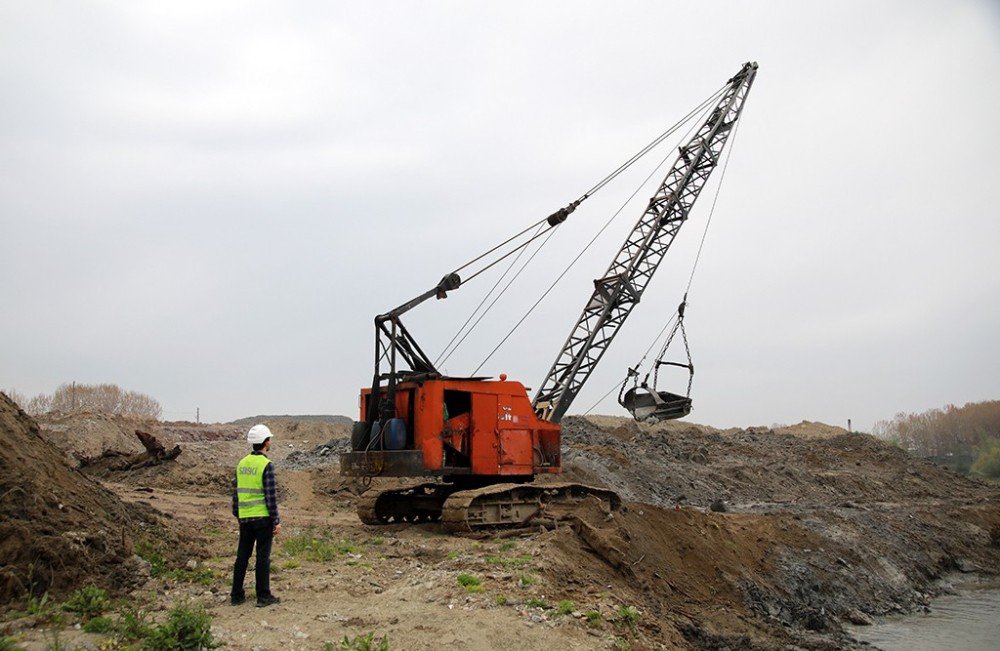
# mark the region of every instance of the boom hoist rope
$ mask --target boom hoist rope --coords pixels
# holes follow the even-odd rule
[[[548,234],[536,250],[512,277],[477,318],[477,314],[517,262],[523,253],[522,249],[469,316],[435,360],[435,364],[444,363],[458,348],[548,242],[556,229],[552,228],[544,232]],[[673,125],[650,142],[612,172],[598,182],[571,206],[577,205],[597,192],[632,166],[639,160],[677,132],[683,126],[718,99],[726,89],[725,85],[699,104]],[[629,198],[570,263],[569,267],[561,274],[477,367],[473,372],[474,376],[520,326],[555,286],[620,213],[635,194]],[[495,247],[475,260],[477,260],[500,247]],[[541,230],[545,225],[543,220],[537,224]],[[517,234],[521,235],[531,229],[534,225]]]
[[[636,189],[620,206],[602,226],[584,247],[578,253],[540,296],[487,355],[475,370],[475,375],[509,339],[553,290],[605,231],[620,215],[629,204],[669,159],[669,153],[660,162],[645,178]],[[719,91],[711,98],[700,105],[674,127],[679,127],[697,115],[697,111],[705,109],[706,113],[712,107],[706,108],[713,98],[720,96],[722,91]],[[697,126],[696,121],[682,139],[686,140]]]

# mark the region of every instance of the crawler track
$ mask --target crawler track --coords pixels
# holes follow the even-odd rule
[[[370,491],[373,495],[365,495],[358,504],[357,512],[363,524],[376,525],[406,523],[435,522],[441,519],[442,507],[449,494],[454,491],[454,487],[446,484],[429,482],[415,486],[379,491]]]
[[[498,484],[476,489],[460,490],[450,484],[430,482],[409,487],[385,490],[363,498],[358,505],[357,511],[362,523],[373,525],[431,522],[441,521],[447,531],[455,533],[514,528],[529,526],[537,522],[550,523],[558,517],[552,510],[557,506],[563,516],[585,500],[595,501],[607,512],[618,510],[621,504],[620,497],[614,491],[574,483],[526,484]]]

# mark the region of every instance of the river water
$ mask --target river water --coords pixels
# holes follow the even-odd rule
[[[854,626],[849,627],[853,637],[887,651],[920,651],[941,650],[1000,651],[1000,588],[993,586],[989,588],[978,587],[935,599],[930,604],[931,612],[887,618],[871,626],[860,627]]]

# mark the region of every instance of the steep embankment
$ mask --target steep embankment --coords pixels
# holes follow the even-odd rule
[[[678,423],[648,427],[631,422],[569,418],[564,421],[566,474],[579,480],[611,486],[632,502],[619,518],[591,518],[554,534],[551,573],[582,586],[609,585],[656,615],[659,623],[648,631],[651,637],[676,641],[675,635],[698,647],[787,643],[833,647],[849,643],[841,627],[842,622],[922,607],[932,595],[948,590],[947,575],[954,571],[1000,574],[1000,489],[955,474],[915,458],[866,434],[803,436],[757,429],[725,433]]]

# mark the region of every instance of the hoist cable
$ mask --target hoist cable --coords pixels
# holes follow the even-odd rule
[[[719,180],[710,210],[687,285],[684,296],[684,303],[686,303],[688,293],[692,285],[695,272],[707,237],[708,229],[712,220],[730,158],[735,145],[738,133],[742,120],[738,120],[732,135],[720,175]],[[637,371],[641,368],[649,354],[672,325],[677,317],[677,311],[655,337],[637,364],[632,368]],[[627,383],[630,376],[626,375],[625,379],[614,384],[610,390],[606,393],[583,414],[588,414],[609,396],[616,388],[623,387]],[[657,357],[658,361],[666,353],[666,349],[673,337],[669,336],[664,343]],[[686,333],[682,333],[683,340],[690,364],[691,358]],[[690,393],[693,377],[689,377],[688,386],[688,396]],[[656,383],[656,379],[654,375],[654,388]]]
[[[477,367],[473,373],[474,376],[506,342],[579,260],[594,243],[622,212],[625,208],[671,157],[673,153],[672,148],[661,161],[639,185],[636,189],[607,221],[535,302],[515,324]],[[700,122],[696,121],[682,139],[686,141],[697,127]],[[675,131],[685,122],[679,122],[672,127],[670,131]],[[697,109],[686,116],[684,120],[689,120],[696,114]],[[714,95],[700,105],[699,109],[703,108],[710,100],[714,99]],[[657,139],[662,143],[662,138]],[[708,113],[707,108],[704,113]]]
[[[588,197],[605,186],[611,181],[622,173],[638,160],[661,143],[667,138],[678,128],[689,120],[692,116],[700,111],[708,104],[715,101],[722,95],[729,85],[727,84],[722,87],[705,100],[680,120],[634,155],[628,160],[607,176],[592,187],[582,198]]]
[[[645,360],[648,356],[659,340],[673,323],[676,318],[676,312],[662,329],[647,349],[638,363],[633,367],[636,371],[641,367]],[[614,390],[624,386],[628,381],[630,375],[626,375],[626,378],[620,382],[616,382],[609,390],[584,413],[584,416],[588,414],[609,396]]]
[[[716,100],[725,90],[729,86],[723,86],[677,122],[641,149],[629,159],[597,183],[576,201],[581,202],[591,196],[609,183],[670,136],[693,116],[703,109],[706,105]],[[463,270],[519,238],[531,230],[547,222],[550,218],[546,217],[535,222],[509,238],[455,269],[452,273],[457,273]],[[497,263],[494,262],[463,281],[467,282]],[[557,224],[550,224],[550,230]],[[521,248],[528,243],[517,246]],[[507,253],[501,260],[509,256]]]
[[[446,361],[450,354],[449,350],[483,306],[522,256],[527,249],[525,247],[520,249],[519,253],[511,263],[498,278],[494,284],[481,300],[465,321],[442,350],[437,359],[434,360],[434,365],[438,366],[442,361]],[[540,223],[538,226],[539,232],[543,227]],[[454,347],[457,348],[460,343]]]
[[[556,229],[551,229],[535,251],[531,254],[521,267],[510,279],[503,289],[494,297],[492,301],[466,332],[452,349],[441,361],[442,364],[446,362],[451,355],[455,352],[506,292],[538,254],[545,246],[554,234]]]
[[[731,155],[735,146],[739,130],[742,120],[738,119],[732,135],[720,175],[711,207],[692,268],[685,293],[685,297],[691,288],[693,280],[700,258],[714,213]]]

